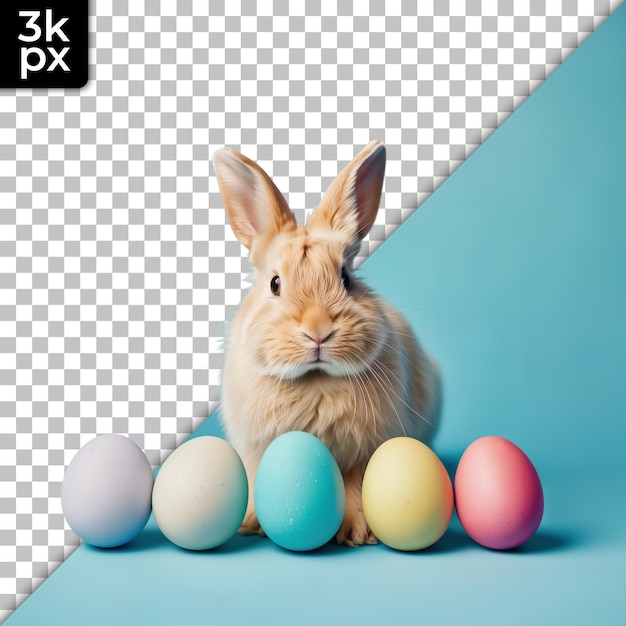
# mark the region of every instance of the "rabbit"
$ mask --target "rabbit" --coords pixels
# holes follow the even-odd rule
[[[305,225],[298,225],[284,198],[267,174],[253,161],[229,148],[218,149],[213,156],[213,166],[228,219],[236,238],[249,250],[254,282],[228,327],[222,375],[221,417],[226,437],[240,454],[249,477],[249,505],[239,532],[263,534],[254,509],[254,483],[258,464],[265,449],[280,434],[301,429],[316,436],[331,450],[343,475],[346,493],[345,516],[335,538],[338,543],[353,546],[378,542],[362,514],[361,489],[364,470],[374,450],[389,437],[410,436],[430,444],[440,419],[441,381],[437,364],[420,346],[409,324],[399,311],[379,297],[355,275],[353,263],[362,241],[376,220],[382,189],[387,151],[382,143],[372,140],[335,178]]]

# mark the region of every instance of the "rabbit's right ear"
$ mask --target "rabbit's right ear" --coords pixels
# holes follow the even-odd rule
[[[213,154],[213,163],[225,209],[231,226],[237,238],[246,248],[250,249],[254,238],[260,235],[273,235],[285,228],[296,228],[296,221],[283,196],[265,172],[254,162],[243,155],[229,148],[222,148]]]

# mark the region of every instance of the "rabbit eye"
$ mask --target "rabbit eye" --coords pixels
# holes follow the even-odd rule
[[[277,296],[280,295],[280,280],[279,276],[275,276],[271,279],[270,286],[271,290],[273,294]]]
[[[345,269],[346,268],[342,268],[341,277],[343,283],[346,290],[349,290],[351,286],[351,280],[349,275]]]

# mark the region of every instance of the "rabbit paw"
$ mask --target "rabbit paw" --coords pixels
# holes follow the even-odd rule
[[[377,543],[377,538],[369,527],[362,511],[361,498],[361,493],[363,469],[359,466],[356,466],[349,471],[343,474],[344,481],[346,492],[346,507],[343,521],[336,535],[337,543],[352,547],[356,547],[364,544],[368,544],[372,545]]]
[[[351,547],[356,547],[365,544],[374,545],[378,542],[376,537],[369,527],[362,513],[360,513],[345,517],[339,530],[336,536],[336,540],[338,544],[342,544]]]

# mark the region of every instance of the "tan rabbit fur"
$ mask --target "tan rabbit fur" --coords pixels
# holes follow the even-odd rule
[[[436,363],[422,350],[404,316],[370,290],[353,273],[353,261],[362,240],[372,226],[378,209],[385,168],[385,147],[379,142],[370,142],[335,179],[305,225],[298,226],[281,193],[258,165],[228,148],[217,151],[212,159],[229,220],[238,239],[250,250],[250,259],[255,268],[254,284],[229,327],[223,372],[221,412],[226,435],[244,460],[250,483],[250,501],[241,532],[261,532],[254,509],[254,481],[259,460],[269,443],[282,433],[300,429],[318,436],[332,451],[345,478],[346,512],[336,540],[353,546],[377,541],[364,520],[361,504],[361,483],[364,469],[373,451],[389,437],[408,435],[430,443],[439,419],[440,383]]]

